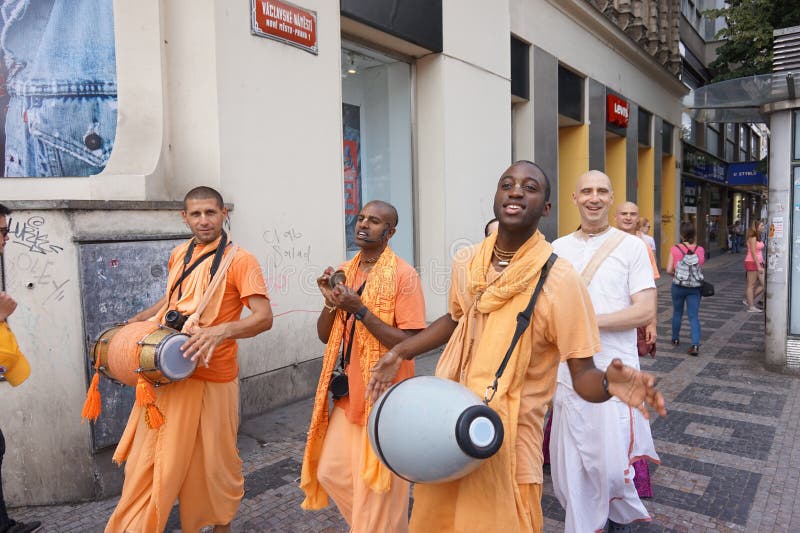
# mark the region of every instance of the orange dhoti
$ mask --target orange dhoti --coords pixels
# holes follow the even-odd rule
[[[324,490],[333,500],[350,527],[352,533],[368,533],[382,531],[396,533],[408,532],[408,512],[410,483],[392,474],[390,487],[387,493],[379,493],[370,489],[360,472],[365,452],[365,446],[369,446],[365,436],[366,427],[349,421],[344,410],[337,407],[332,412],[323,447],[317,477]]]
[[[199,531],[203,526],[228,524],[234,518],[244,493],[244,482],[237,444],[239,388],[238,381],[218,383],[193,379],[189,379],[157,389],[157,405],[167,421],[159,429],[151,429],[145,424],[145,409],[135,405],[114,456],[114,462],[126,461],[124,486],[121,498],[105,529],[106,533],[163,531],[175,501],[179,499],[181,524],[184,531]]]

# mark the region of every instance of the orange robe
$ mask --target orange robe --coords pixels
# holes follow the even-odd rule
[[[189,379],[158,388],[156,403],[167,421],[157,429],[147,428],[143,407],[134,406],[113,459],[118,463],[125,461],[125,480],[121,498],[105,529],[106,533],[163,531],[175,500],[180,500],[180,514],[183,531],[197,531],[204,526],[228,524],[234,518],[243,494],[244,483],[237,445],[239,396],[237,352],[237,343],[230,339],[216,347],[208,369],[200,366]],[[250,296],[266,296],[266,287],[261,269],[254,256],[238,248],[217,294],[200,317],[202,327],[238,320]],[[187,315],[194,311],[209,280],[212,259],[206,259],[183,283],[183,294],[179,300],[177,290],[169,304],[156,315],[161,321],[167,309],[177,309]],[[168,290],[180,275],[188,242],[174,249],[169,261]],[[196,245],[192,261],[218,244]]]
[[[412,532],[497,531],[508,533],[541,531],[543,521],[541,508],[542,424],[545,409],[555,390],[558,365],[564,359],[590,357],[600,349],[599,336],[591,300],[579,276],[566,261],[557,260],[550,271],[534,310],[530,328],[521,336],[490,405],[503,420],[505,438],[500,450],[470,474],[452,482],[416,485],[410,528]],[[489,236],[482,244],[460,251],[453,262],[449,311],[458,324],[437,366],[436,376],[460,382],[481,397],[494,376],[513,335],[517,314],[527,306],[543,265],[553,250],[538,231],[519,250],[509,266],[499,274],[490,263],[496,235]]]
[[[339,345],[346,345],[354,318],[343,324],[344,313],[340,311],[328,342],[304,459],[301,487],[307,495],[302,508],[317,509],[328,506],[328,495],[332,498],[353,532],[391,531],[402,532],[407,530],[409,483],[390,473],[376,458],[369,444],[365,426],[369,411],[365,401],[365,388],[371,366],[386,350],[366,329],[361,322],[357,322],[348,372],[349,396],[337,401],[328,421],[328,385],[334,364],[338,365]],[[362,300],[369,309],[386,323],[405,330],[423,329],[426,325],[424,300],[419,276],[414,269],[387,248],[368,275],[358,269],[360,254],[341,267],[347,272],[347,285],[355,290],[366,280]],[[395,381],[414,376],[413,362],[403,362]]]

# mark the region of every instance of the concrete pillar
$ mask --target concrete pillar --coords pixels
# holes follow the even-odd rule
[[[788,363],[788,304],[790,300],[789,272],[790,236],[792,231],[789,223],[792,211],[792,179],[791,172],[792,112],[789,108],[771,113],[770,128],[771,132],[770,159],[768,226],[776,217],[784,219],[784,230],[781,236],[768,238],[767,247],[767,275],[765,354],[765,363],[769,366],[783,367]]]

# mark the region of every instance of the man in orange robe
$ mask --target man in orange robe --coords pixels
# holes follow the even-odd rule
[[[596,369],[591,356],[599,350],[598,330],[591,302],[583,282],[568,262],[558,259],[553,263],[533,313],[529,330],[520,337],[489,405],[503,421],[505,436],[501,449],[468,475],[451,482],[415,486],[415,501],[410,524],[410,531],[465,531],[540,532],[543,522],[541,506],[542,476],[542,423],[545,409],[555,390],[558,362],[567,360],[577,392],[589,402],[604,402],[614,395],[635,407],[646,401],[665,414],[663,399],[655,389],[653,376],[624,366],[616,359],[605,373]],[[549,181],[541,168],[529,161],[517,161],[499,179],[493,209],[499,221],[499,230],[480,244],[460,251],[453,262],[449,311],[417,335],[394,346],[374,365],[367,389],[373,402],[391,383],[391,377],[402,362],[449,341],[435,372],[437,376],[460,382],[481,397],[491,383],[515,330],[517,314],[526,307],[552,249],[537,229],[540,218],[549,212]]]
[[[405,532],[408,528],[409,483],[391,473],[378,461],[369,444],[366,427],[369,408],[365,401],[365,388],[369,369],[383,352],[425,327],[425,305],[419,276],[410,265],[394,254],[387,242],[396,232],[397,210],[385,201],[371,201],[362,208],[355,227],[355,241],[361,250],[354,258],[341,266],[347,280],[331,289],[330,281],[333,270],[330,266],[317,281],[326,304],[317,322],[318,337],[327,344],[320,381],[318,385],[302,470],[301,489],[306,493],[303,509],[319,509],[328,505],[331,496],[353,532]],[[331,381],[335,368],[339,385],[347,377],[348,388],[346,396],[334,396],[334,407],[329,416],[328,390],[342,392]],[[407,361],[396,370],[391,379],[397,381],[414,376],[413,362]]]
[[[196,187],[185,196],[182,216],[194,235],[192,239],[173,250],[168,263],[169,272],[166,296],[151,307],[132,317],[130,321],[155,320],[162,324],[169,309],[190,317],[182,330],[191,336],[181,348],[185,356],[201,363],[190,378],[157,388],[154,405],[165,420],[158,428],[147,415],[150,408],[135,405],[114,456],[115,463],[126,462],[122,496],[106,527],[107,533],[163,531],[174,502],[179,499],[182,530],[196,531],[211,524],[216,532],[229,531],[244,491],[244,481],[237,446],[239,395],[236,339],[252,337],[270,328],[272,324],[272,313],[261,268],[254,256],[228,241],[222,226],[228,214],[220,194],[210,187]],[[221,267],[212,278],[213,251],[221,248]],[[246,304],[252,313],[243,319],[239,316]],[[196,261],[197,265],[187,276],[183,275]]]

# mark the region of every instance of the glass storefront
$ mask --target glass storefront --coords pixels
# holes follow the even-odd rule
[[[792,199],[791,240],[790,244],[791,250],[791,269],[789,273],[790,297],[789,334],[794,335],[800,335],[800,221],[798,217],[800,213],[800,111],[792,112],[793,132],[792,169]]]
[[[344,185],[346,252],[348,260],[359,251],[354,242],[354,229],[357,217],[363,205],[371,200],[383,200],[395,206],[399,215],[398,228],[390,243],[394,251],[409,263],[414,265],[414,242],[412,178],[412,98],[411,65],[354,43],[343,42],[341,54]]]

